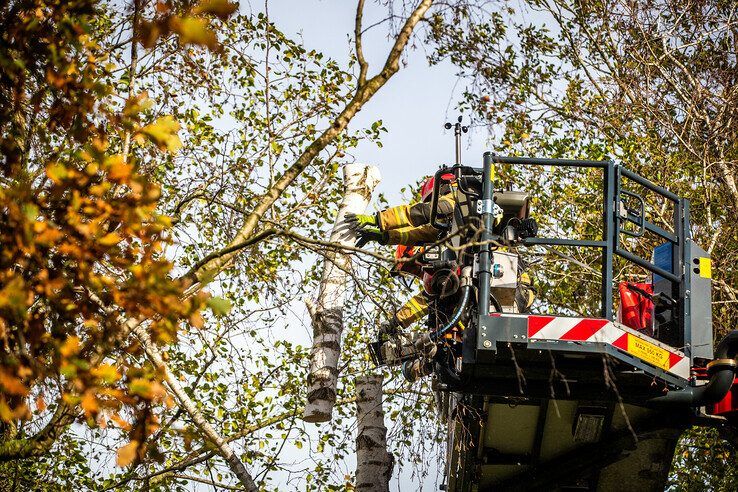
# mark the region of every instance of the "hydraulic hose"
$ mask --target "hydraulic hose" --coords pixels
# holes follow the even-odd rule
[[[478,279],[479,283],[478,292],[478,312],[479,316],[487,316],[490,311],[490,291],[492,255],[490,247],[490,241],[492,240],[494,223],[494,218],[491,208],[483,211],[481,215],[482,227],[480,239],[482,243],[479,248],[478,259]],[[482,203],[492,204],[494,196],[493,181],[494,177],[493,156],[491,152],[485,152],[483,158],[482,196],[481,197]]]
[[[696,407],[717,403],[725,397],[733,383],[736,370],[736,363],[735,358],[738,353],[738,330],[734,330],[722,339],[715,351],[715,359],[706,365],[710,378],[707,384],[700,386],[690,386],[681,390],[669,392],[665,395],[651,399],[651,403],[662,405],[685,405]]]
[[[461,288],[461,299],[456,310],[449,321],[442,327],[435,332],[431,334],[431,339],[437,339],[453,328],[459,321],[468,303],[470,297],[471,287],[469,284]]]
[[[472,287],[471,282],[471,267],[466,267],[462,268],[461,281],[461,298],[454,313],[446,324],[435,332],[430,335],[431,339],[435,340],[442,336],[456,325],[461,318],[469,302]]]

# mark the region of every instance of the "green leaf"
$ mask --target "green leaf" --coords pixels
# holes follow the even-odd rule
[[[177,134],[180,127],[179,123],[171,116],[164,116],[159,118],[153,123],[148,125],[141,129],[141,133],[145,135],[162,150],[166,150],[173,153],[180,149],[182,144]]]
[[[230,311],[232,306],[230,301],[226,299],[218,297],[211,297],[207,302],[208,306],[216,316],[222,316],[226,315]]]

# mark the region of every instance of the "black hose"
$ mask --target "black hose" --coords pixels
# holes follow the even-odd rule
[[[490,302],[491,304],[494,308],[496,313],[502,313],[503,311],[502,307],[498,300],[494,295],[490,294]]]
[[[710,378],[707,384],[700,386],[690,386],[681,390],[669,392],[665,395],[648,400],[654,404],[668,404],[687,405],[695,407],[717,403],[723,399],[730,390],[735,377],[736,365],[735,357],[738,353],[738,330],[734,330],[722,339],[715,351],[715,359],[706,365]]]
[[[461,299],[456,310],[449,321],[444,326],[433,333],[430,336],[432,340],[436,340],[450,330],[456,325],[463,314],[470,298],[471,285],[465,285],[461,287]]]

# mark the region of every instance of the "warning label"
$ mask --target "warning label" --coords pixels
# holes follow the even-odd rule
[[[667,371],[670,367],[670,355],[668,351],[628,333],[628,345],[627,351],[646,362],[663,369]]]

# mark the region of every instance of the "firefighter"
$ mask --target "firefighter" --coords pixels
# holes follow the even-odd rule
[[[374,241],[384,245],[391,244],[400,245],[396,258],[399,260],[411,258],[419,251],[413,247],[437,241],[441,232],[430,224],[430,218],[432,205],[431,200],[435,182],[432,176],[421,185],[421,201],[412,205],[407,204],[389,208],[372,215],[347,214],[346,223],[355,230],[358,237],[357,246],[362,247],[370,241]],[[405,328],[424,317],[429,311],[428,296],[422,291],[412,298],[395,313],[391,320],[380,327],[380,334],[396,332],[397,328]],[[456,184],[452,173],[441,175],[440,195],[437,208],[438,219],[444,220],[450,217],[456,204],[455,195]],[[527,312],[535,299],[535,292],[529,275],[521,270],[519,280],[519,288],[515,295],[519,312]],[[415,274],[422,279],[422,273]],[[496,220],[501,220],[501,214]]]
[[[396,256],[398,262],[396,268],[397,273],[410,273],[423,279],[418,262],[407,262],[421,251],[416,247],[437,241],[441,232],[430,224],[431,202],[434,185],[434,177],[425,180],[421,187],[421,201],[411,205],[407,204],[389,208],[372,215],[346,214],[346,223],[356,231],[358,237],[357,246],[361,247],[370,241],[375,241],[385,245],[389,244],[398,245]],[[410,299],[394,314],[390,320],[380,326],[380,337],[384,335],[396,334],[399,328],[406,328],[427,315],[429,310],[428,296],[425,292],[421,291]],[[448,173],[441,176],[440,196],[438,202],[438,215],[440,219],[448,218],[453,212],[455,204],[454,189],[454,174]]]

